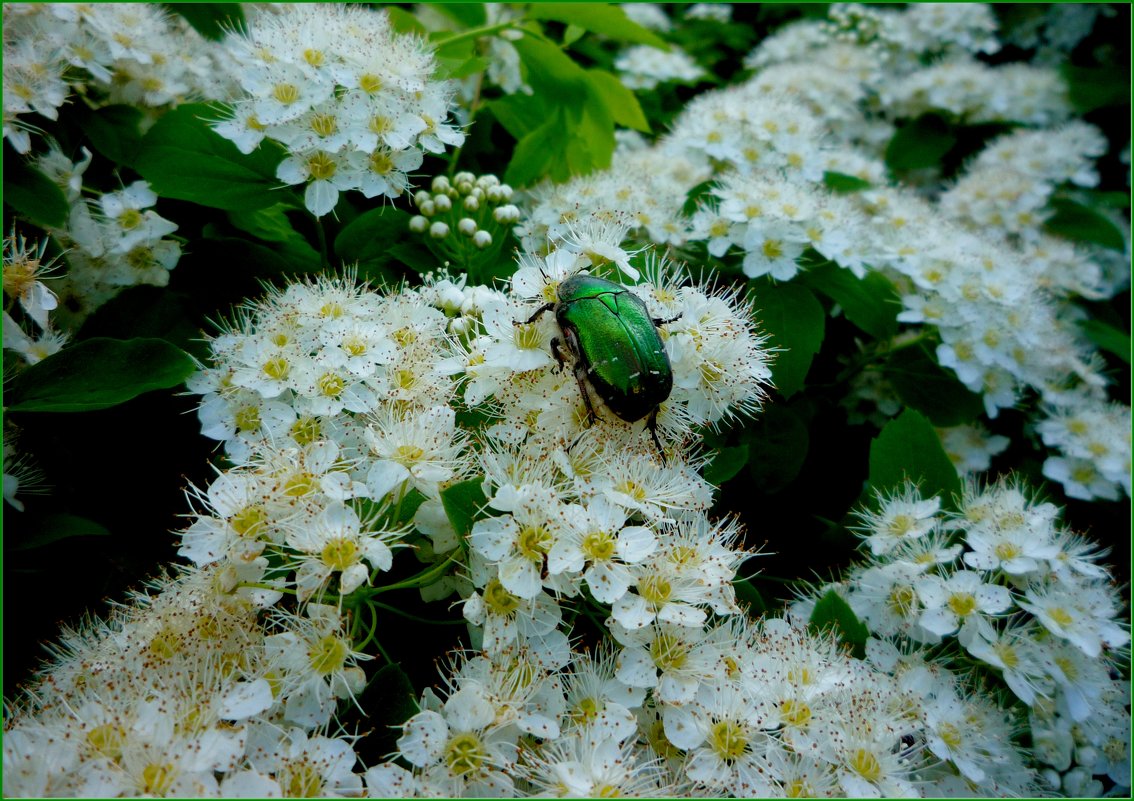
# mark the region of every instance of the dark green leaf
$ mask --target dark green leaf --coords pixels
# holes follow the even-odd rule
[[[440,492],[441,500],[447,516],[456,533],[464,540],[470,534],[474,523],[478,520],[488,516],[485,511],[487,501],[482,489],[483,479],[475,478],[451,485]]]
[[[830,171],[824,172],[824,184],[834,191],[843,193],[860,191],[871,187],[871,183],[859,177],[842,173]]]
[[[195,314],[191,297],[183,293],[150,285],[140,285],[128,288],[101,306],[84,322],[79,335],[81,341],[102,336],[118,340],[142,338],[162,339],[202,359],[209,355],[209,348],[203,337],[199,320]]]
[[[587,91],[588,101],[580,107],[568,109],[568,122],[565,152],[566,162],[553,161],[550,175],[555,182],[563,182],[575,176],[588,174],[609,167],[615,146],[613,117],[602,102],[595,98],[593,91],[588,84]]]
[[[766,494],[774,493],[784,488],[796,478],[805,462],[810,445],[810,436],[807,425],[789,405],[780,403],[767,406],[756,422],[749,425],[747,443],[749,447],[748,472],[756,486]]]
[[[246,211],[229,211],[228,217],[233,226],[249,233],[261,240],[272,243],[289,252],[293,258],[300,260],[313,268],[319,264],[320,256],[307,240],[293,226],[286,213],[294,208],[283,204],[278,204],[269,208]]]
[[[711,462],[704,468],[703,476],[710,484],[719,487],[742,470],[748,461],[749,449],[748,445],[743,444],[735,447],[727,447],[720,449]]]
[[[70,208],[62,189],[39,170],[28,165],[23,159],[12,154],[5,149],[3,201],[17,212],[41,228],[62,227],[67,221]]]
[[[703,203],[701,202],[712,199],[711,190],[716,184],[715,178],[702,182],[691,188],[686,195],[686,199],[683,205],[682,212],[685,216],[692,216]]]
[[[797,283],[775,284],[762,282],[753,284],[754,306],[760,325],[771,337],[771,345],[780,349],[772,365],[773,382],[785,400],[801,389],[814,356],[823,342],[825,319],[822,306],[807,288]]]
[[[344,262],[386,261],[389,257],[388,251],[391,246],[417,235],[411,233],[408,226],[411,215],[404,211],[390,206],[384,206],[363,213],[342,229],[334,241],[334,250],[337,257]]]
[[[302,245],[289,242],[265,244],[238,237],[218,236],[206,226],[204,237],[226,247],[226,255],[232,265],[238,265],[240,269],[250,274],[265,277],[292,274],[304,274],[320,270],[322,266],[319,254],[304,241]]]
[[[868,628],[860,621],[847,603],[831,588],[817,601],[809,622],[809,627],[818,632],[833,628],[842,643],[850,647],[854,657],[862,660],[865,656],[865,645],[869,636]]]
[[[129,166],[141,147],[142,136],[139,125],[142,119],[142,113],[138,108],[127,105],[112,105],[92,110],[80,104],[75,111],[79,118],[79,125],[97,152],[119,165]]]
[[[213,131],[207,121],[218,119],[216,110],[204,105],[184,105],[165,114],[143,137],[141,151],[135,161],[135,169],[148,180],[156,193],[162,196],[195,202],[210,207],[234,210],[251,210],[265,208],[287,200],[292,194],[280,191],[281,183],[275,176],[277,167],[283,156],[282,149],[266,140],[250,155],[241,154],[234,144]]]
[[[425,246],[415,242],[407,241],[389,247],[390,257],[416,272],[425,273],[437,270],[442,266],[442,261]]]
[[[393,752],[396,748],[396,741],[401,733],[401,725],[419,711],[416,692],[406,672],[396,663],[390,663],[377,670],[359,697],[358,704],[367,711],[368,719],[374,729],[367,735],[368,746],[378,749],[377,753]],[[388,612],[378,609],[379,619]],[[379,628],[378,637],[382,642],[382,632]]]
[[[621,126],[647,133],[651,131],[649,124],[633,92],[629,89],[614,75],[608,72],[596,69],[587,70],[592,88],[605,105],[616,123]]]
[[[962,384],[954,373],[941,367],[923,342],[914,346],[895,351],[888,357],[884,370],[885,375],[897,393],[903,404],[924,414],[934,426],[949,427],[969,422],[977,418],[984,410],[982,399]]]
[[[1131,338],[1129,334],[1100,321],[1096,320],[1082,320],[1079,325],[1085,336],[1098,347],[1118,357],[1128,365],[1131,360]]]
[[[1072,105],[1082,114],[1098,109],[1110,106],[1130,105],[1130,74],[1128,70],[1122,70],[1111,67],[1089,68],[1065,64],[1060,68],[1068,85],[1068,92]]]
[[[184,17],[195,30],[207,39],[219,40],[223,38],[226,32],[236,29],[245,30],[245,21],[241,3],[205,3],[165,3],[167,7]]]
[[[1125,251],[1125,239],[1119,228],[1107,218],[1095,211],[1072,200],[1061,198],[1052,200],[1050,205],[1056,213],[1045,222],[1044,227],[1048,232],[1072,241],[1095,244],[1121,253]]]
[[[447,79],[458,80],[483,71],[488,67],[488,61],[481,56],[473,55],[467,57],[450,60],[446,59],[437,59],[443,68],[444,76],[438,76]]]
[[[869,486],[873,491],[889,493],[900,488],[907,479],[917,484],[923,497],[940,496],[943,507],[954,507],[954,497],[960,495],[961,485],[956,469],[946,454],[935,430],[928,420],[915,410],[906,408],[898,417],[886,424],[871,445],[869,464]]]
[[[16,550],[28,550],[45,546],[55,542],[76,537],[97,536],[110,536],[110,531],[97,522],[81,517],[65,513],[54,513],[40,519],[32,536],[14,546]]]
[[[748,607],[747,614],[751,617],[758,617],[767,611],[768,607],[762,596],[749,580],[737,578],[732,581],[737,601],[741,604]]]
[[[574,25],[619,41],[650,45],[668,51],[670,46],[654,33],[630,20],[622,9],[615,5],[591,3],[541,3],[532,3],[527,14],[528,18],[551,20]]]
[[[876,339],[885,340],[895,335],[898,330],[897,314],[901,311],[901,302],[891,282],[878,272],[868,272],[862,280],[830,260],[803,272],[804,281],[815,290],[827,296],[841,307],[848,320]]]
[[[905,125],[897,131],[889,143],[885,155],[886,164],[893,171],[897,172],[938,166],[945,155],[956,144],[956,136],[948,122],[938,115],[930,113],[921,116]]]
[[[94,338],[76,343],[27,368],[14,379],[7,397],[9,411],[64,412],[96,410],[118,405],[148,391],[179,386],[196,368],[193,358],[164,340],[144,338],[125,340]]]

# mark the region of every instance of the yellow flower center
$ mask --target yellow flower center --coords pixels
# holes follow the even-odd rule
[[[308,652],[309,663],[313,671],[320,675],[325,676],[341,670],[344,666],[349,652],[347,645],[344,641],[333,635],[326,635],[309,647]]]

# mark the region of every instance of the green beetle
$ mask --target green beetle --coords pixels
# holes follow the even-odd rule
[[[667,320],[652,318],[646,305],[641,299],[619,284],[592,275],[578,274],[561,281],[557,290],[557,302],[541,306],[526,322],[530,324],[546,312],[553,310],[564,340],[552,339],[552,352],[562,369],[565,361],[559,349],[562,343],[574,358],[574,371],[591,421],[597,418],[587,388],[587,382],[616,416],[630,424],[647,417],[647,426],[664,464],[664,452],[657,435],[657,416],[660,404],[669,397],[673,383],[672,368],[657,327],[675,320],[680,316]]]

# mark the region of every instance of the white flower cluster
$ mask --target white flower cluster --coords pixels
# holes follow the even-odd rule
[[[687,83],[695,82],[705,75],[704,70],[687,54],[672,44],[669,52],[647,45],[635,45],[622,51],[613,62],[623,84],[630,89],[652,90],[662,83],[674,82]]]
[[[359,6],[324,4],[283,4],[250,11],[246,33],[231,33],[225,40],[242,93],[234,103],[231,118],[214,126],[216,132],[233,141],[242,152],[251,153],[265,137],[281,143],[289,153],[277,169],[277,177],[288,184],[306,184],[305,203],[310,212],[322,217],[334,208],[340,191],[357,189],[367,197],[397,197],[408,187],[408,173],[421,165],[424,152],[439,153],[463,141],[465,133],[446,122],[455,86],[433,79],[433,56],[420,39],[393,31],[386,13]]]
[[[530,190],[530,197],[524,205],[526,213],[516,232],[527,250],[535,251],[550,239],[562,238],[573,226],[594,215],[615,215],[625,218],[636,233],[658,244],[683,245],[687,234],[687,223],[681,212],[688,191],[711,176],[708,166],[693,162],[661,143],[656,147],[621,147],[614,153],[610,169],[575,178],[561,184],[545,182]]]
[[[979,229],[998,230],[1005,235],[1033,240],[1040,235],[1039,226],[1049,215],[1045,209],[1056,187],[1066,182],[1085,187],[1096,186],[1098,179],[1093,160],[1107,152],[1106,140],[1098,130],[1089,124],[1077,121],[1056,129],[1017,131],[995,139],[980,153],[957,182],[940,197],[940,206],[944,212]]]
[[[59,185],[71,208],[64,228],[48,230],[65,249],[68,271],[57,283],[57,293],[66,300],[59,312],[65,314],[68,327],[77,328],[84,317],[127,287],[140,284],[165,286],[181,255],[181,243],[168,237],[179,227],[153,210],[158,198],[146,181],[138,180],[119,190],[100,194],[96,202],[83,196],[82,179],[92,160],[92,154],[84,148],[78,161],[74,162],[53,145],[37,162],[39,169]]]
[[[770,617],[757,624],[735,615],[702,628],[659,623],[617,655],[605,648],[595,656],[576,652],[568,666],[555,671],[534,654],[518,651],[501,657],[469,656],[452,664],[442,696],[428,691],[398,742],[399,755],[414,767],[412,774],[391,763],[371,770],[385,772],[385,795],[613,797],[617,796],[862,797],[1029,792],[1035,778],[1009,740],[1009,718],[987,698],[939,672],[927,694],[924,677],[899,673],[881,659],[855,660],[828,635],[816,635],[790,620]],[[970,748],[951,751],[940,744],[958,726]],[[982,786],[957,777],[956,769],[972,773],[988,765]]]
[[[1121,618],[1123,603],[1107,569],[1098,562],[1104,553],[1096,544],[1059,526],[1057,506],[1032,501],[1018,483],[1008,480],[982,489],[970,484],[956,512],[942,511],[939,497],[925,499],[910,485],[891,495],[879,495],[876,509],[860,512],[860,533],[871,555],[835,587],[881,643],[874,645],[905,671],[926,670],[927,648],[955,643],[973,659],[995,671],[1030,712],[1037,760],[1054,768],[1053,789],[1074,761],[1090,775],[1105,774],[1121,787],[1130,787],[1129,691],[1118,678],[1116,667],[1131,637]],[[939,741],[929,745],[939,756],[951,758],[966,778],[979,783],[1002,769],[982,756],[984,732],[959,723],[965,718],[947,713],[951,737],[939,726]],[[1076,795],[1083,777],[1073,771],[1064,778],[1063,791]],[[800,601],[797,611],[806,612],[815,600]]]
[[[881,102],[892,116],[913,118],[930,111],[945,110],[968,123],[1002,121],[1041,126],[1059,123],[1070,117],[1072,112],[1066,85],[1059,73],[1053,69],[1012,62],[992,68],[976,60],[959,58],[926,67],[882,87]]]
[[[992,458],[1006,450],[1010,444],[1009,438],[999,435],[991,435],[984,426],[976,423],[937,429],[945,452],[961,476],[987,471],[990,467]]]
[[[1088,500],[1096,498],[1119,500],[1122,492],[1131,496],[1131,407],[1106,402],[1093,394],[1078,393],[1069,395],[1051,409],[1047,418],[1037,423],[1036,428],[1046,445],[1061,452],[1062,456],[1049,456],[1043,467],[1044,476],[1061,483],[1068,496]]]
[[[32,112],[53,121],[69,95],[79,91],[90,104],[125,103],[143,107],[165,107],[189,99],[222,99],[228,92],[222,54],[181,18],[162,9],[159,5],[143,3],[86,4],[65,3],[37,4],[5,4],[3,13],[4,31],[3,105],[4,136],[19,154],[31,150],[30,132],[38,130],[25,116]]]

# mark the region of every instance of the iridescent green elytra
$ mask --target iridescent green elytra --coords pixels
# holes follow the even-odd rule
[[[553,309],[567,348],[575,360],[574,372],[591,418],[596,417],[587,389],[588,382],[612,413],[628,423],[648,417],[647,426],[660,453],[664,455],[655,429],[659,405],[669,397],[673,382],[672,369],[657,326],[672,321],[653,319],[643,301],[621,285],[595,276],[579,274],[566,279],[559,284],[556,303],[543,305],[527,322],[532,322],[545,312]],[[564,361],[559,351],[559,339],[553,339],[552,351],[561,366]]]

